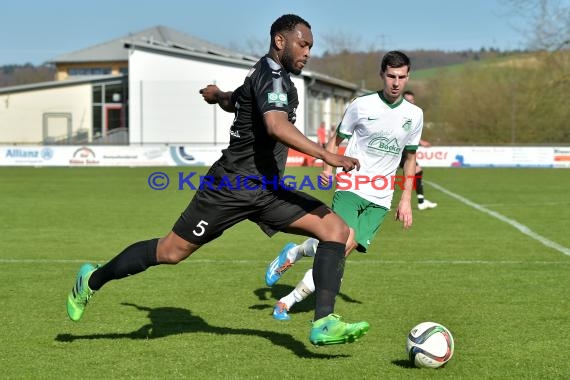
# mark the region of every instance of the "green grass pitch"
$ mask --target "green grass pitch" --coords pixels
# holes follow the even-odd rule
[[[300,237],[280,233],[270,240],[253,223],[243,222],[177,266],[157,266],[137,276],[109,283],[93,297],[80,323],[68,321],[64,303],[81,262],[105,263],[130,243],[166,234],[194,193],[175,189],[177,173],[204,172],[205,168],[0,168],[1,231],[0,246],[0,366],[3,378],[59,378],[326,379],[522,379],[564,379],[570,376],[567,347],[570,340],[570,233],[570,169],[425,169],[426,197],[440,204],[436,209],[414,213],[413,229],[404,232],[391,211],[368,254],[354,253],[348,260],[336,311],[349,321],[366,320],[372,325],[368,335],[354,344],[315,348],[308,341],[313,301],[295,305],[290,322],[274,321],[270,315],[274,302],[292,289],[313,261],[301,260],[271,290],[264,286],[264,269],[287,241],[302,241]],[[413,368],[407,359],[405,345],[408,330],[421,321],[437,321],[450,329],[455,339],[455,355],[445,367],[435,370]],[[168,189],[154,192],[147,184],[148,176],[157,169],[170,175],[172,182]],[[317,176],[318,168],[288,169],[288,174]],[[329,204],[332,191],[310,191]]]

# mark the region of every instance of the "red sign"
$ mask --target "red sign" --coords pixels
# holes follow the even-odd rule
[[[289,166],[322,166],[323,162],[319,159],[317,159],[309,155],[302,153],[290,148],[288,154],[286,165]],[[346,147],[340,146],[338,150],[338,154],[344,154]]]

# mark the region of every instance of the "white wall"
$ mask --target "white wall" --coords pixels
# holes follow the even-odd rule
[[[233,120],[234,114],[224,112],[220,107],[206,104],[198,91],[209,83],[215,83],[224,91],[232,91],[243,83],[249,68],[188,58],[183,58],[157,53],[135,50],[129,57],[130,127],[130,144],[151,143],[170,143],[185,144],[206,143],[227,144],[229,140],[229,128]],[[304,119],[304,82],[302,78],[292,78],[299,92],[300,106],[297,111],[297,127],[303,131]]]
[[[92,118],[91,97],[92,99],[91,84],[83,84],[79,85],[32,90],[30,91],[0,94],[0,143],[41,143],[43,139],[43,114],[48,113],[70,113],[72,118],[72,131],[74,132],[80,129],[87,129],[91,132]],[[53,122],[57,125],[61,124],[60,129],[64,128],[65,121],[57,119]]]
[[[305,86],[305,82],[303,77],[291,75],[291,78],[296,88],[298,93],[299,105],[296,111],[296,119],[295,126],[304,134],[306,134],[306,127],[305,129],[306,121],[306,94],[307,94]]]
[[[199,93],[199,89],[210,83],[216,83],[223,90],[233,90],[242,83],[248,70],[244,68],[232,67],[160,54],[149,53],[136,50],[131,55],[129,59],[130,123],[130,144],[145,143],[225,143],[229,142],[229,129],[234,115],[223,111],[218,107],[205,103]]]

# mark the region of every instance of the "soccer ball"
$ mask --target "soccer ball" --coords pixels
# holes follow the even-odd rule
[[[437,368],[448,362],[452,357],[454,350],[454,343],[453,338],[450,332],[447,328],[440,324],[432,322],[423,322],[412,328],[408,335],[406,348],[410,359],[416,367]]]

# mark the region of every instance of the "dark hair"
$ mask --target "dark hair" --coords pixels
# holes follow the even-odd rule
[[[275,20],[271,26],[270,33],[271,40],[273,44],[275,35],[280,32],[289,31],[293,31],[298,24],[304,24],[307,28],[311,29],[310,25],[307,21],[300,17],[296,15],[292,14],[287,14],[282,16]]]
[[[386,53],[382,59],[381,64],[381,72],[385,72],[388,66],[395,68],[400,68],[406,66],[408,66],[408,72],[411,66],[410,60],[407,55],[399,51],[391,51]]]
[[[404,96],[407,95],[414,96],[415,98],[415,95],[413,91],[409,90],[405,90],[402,95]]]

